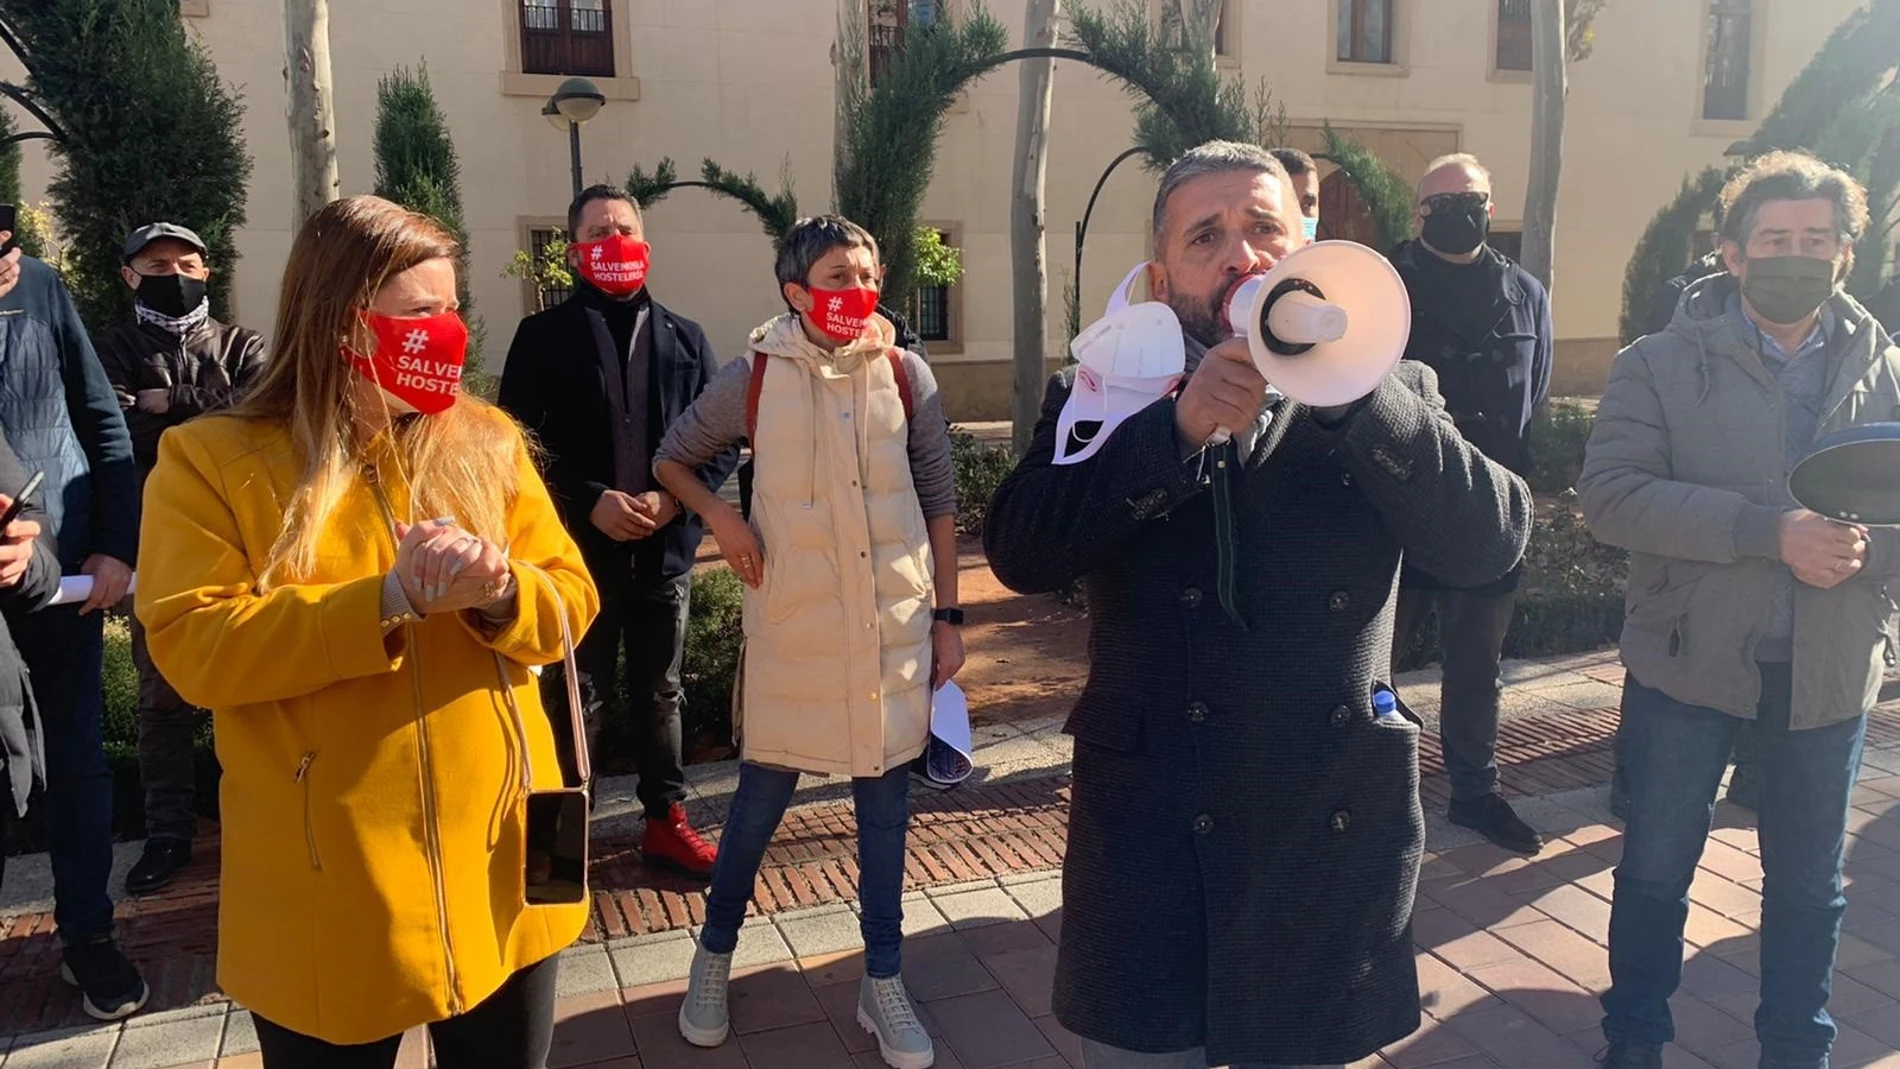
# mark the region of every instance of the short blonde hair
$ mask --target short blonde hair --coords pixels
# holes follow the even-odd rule
[[[1483,176],[1488,185],[1492,180],[1491,173],[1474,154],[1463,152],[1442,155],[1432,160],[1421,174],[1415,189],[1415,198],[1422,200],[1424,183],[1431,175],[1454,166],[1466,168]]]

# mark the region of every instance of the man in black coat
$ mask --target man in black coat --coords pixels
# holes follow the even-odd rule
[[[1553,327],[1548,292],[1537,279],[1488,244],[1492,207],[1490,175],[1475,157],[1459,154],[1432,161],[1418,185],[1419,238],[1395,249],[1391,258],[1410,294],[1413,318],[1405,357],[1433,368],[1448,410],[1463,436],[1490,458],[1522,476],[1530,473],[1530,428],[1534,415],[1547,399],[1552,369]],[[1542,847],[1541,835],[1520,819],[1499,792],[1496,747],[1500,718],[1502,649],[1514,611],[1517,570],[1476,589],[1415,566],[1405,569],[1396,617],[1395,655],[1409,650],[1419,623],[1435,609],[1443,657],[1439,730],[1451,789],[1450,821],[1475,830],[1504,849],[1535,855]]]
[[[1420,1008],[1410,922],[1425,829],[1418,798],[1417,720],[1388,704],[1393,595],[1401,554],[1469,586],[1493,580],[1516,564],[1531,525],[1530,495],[1521,481],[1465,442],[1444,412],[1429,369],[1409,364],[1355,404],[1324,411],[1266,397],[1267,385],[1221,315],[1229,286],[1305,244],[1284,168],[1255,146],[1216,141],[1191,151],[1165,173],[1156,199],[1150,288],[1182,321],[1191,373],[1184,387],[1124,420],[1089,459],[1055,466],[1057,422],[1074,382],[1071,369],[1051,380],[1031,449],[997,493],[985,524],[985,547],[998,578],[1020,593],[1056,591],[1083,579],[1091,612],[1091,674],[1067,724],[1076,749],[1054,1006],[1061,1023],[1082,1037],[1089,1069],[1343,1065],[1404,1037],[1418,1026]],[[1219,427],[1233,429],[1229,443],[1209,445]]]
[[[569,210],[570,263],[578,276],[574,295],[558,306],[523,319],[509,350],[498,402],[536,435],[545,452],[545,478],[601,592],[602,610],[576,652],[589,739],[598,738],[603,710],[615,694],[618,660],[624,647],[633,720],[632,745],[646,819],[643,859],[696,877],[709,878],[716,852],[686,822],[681,724],[683,648],[688,617],[691,570],[704,532],[699,517],[685,514],[651,477],[652,457],[669,424],[692,404],[716,370],[715,355],[700,326],[653,301],[644,285],[649,257],[638,206],[625,191],[600,185],[581,192]],[[717,490],[738,462],[735,449],[700,472],[707,485]],[[551,680],[545,692],[564,709],[565,691]]]
[[[125,414],[142,485],[157,461],[158,441],[163,432],[198,416],[230,407],[265,369],[265,342],[257,332],[212,318],[207,291],[211,271],[206,244],[194,231],[174,223],[156,222],[134,230],[123,245],[122,281],[135,292],[134,315],[92,339]],[[189,863],[195,834],[196,738],[202,714],[176,693],[151,662],[142,625],[131,618],[132,652],[139,688],[139,768],[145,792],[146,846],[125,880],[128,894],[146,894],[170,884]]]

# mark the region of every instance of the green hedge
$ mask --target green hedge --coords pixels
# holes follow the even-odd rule
[[[1532,423],[1530,437],[1532,468],[1527,480],[1533,492],[1542,495],[1561,495],[1575,487],[1582,471],[1585,448],[1593,426],[1593,412],[1575,401],[1557,401],[1552,404],[1548,415]]]
[[[971,434],[959,430],[953,432],[952,442],[956,489],[959,504],[958,527],[960,533],[969,537],[980,537],[989,506],[1002,482],[1014,470],[1016,459],[1008,447],[984,445]]]

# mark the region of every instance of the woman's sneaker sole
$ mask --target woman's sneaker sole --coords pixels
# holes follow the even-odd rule
[[[886,1064],[894,1069],[930,1069],[934,1064],[934,1049],[918,1054],[905,1054],[891,1051],[884,1043],[883,1039],[875,1023],[860,1007],[857,1013],[857,1021],[861,1028],[877,1040],[881,1057]]]
[[[730,1036],[730,1025],[716,1030],[704,1030],[695,1028],[688,1020],[683,1006],[678,1017],[678,1028],[682,1038],[692,1046],[703,1048],[713,1048],[723,1045]]]
[[[115,1011],[108,1012],[99,1008],[92,1000],[90,995],[82,992],[82,1006],[87,1015],[102,1022],[112,1022],[124,1019],[140,1011],[149,999],[150,991],[149,986],[141,982],[141,990],[136,999]],[[68,965],[62,963],[60,967],[60,976],[65,983],[76,988],[80,986],[76,977]]]

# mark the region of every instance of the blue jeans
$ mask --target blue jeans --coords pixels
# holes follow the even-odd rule
[[[1756,765],[1761,791],[1759,831],[1764,877],[1761,934],[1761,999],[1754,1019],[1765,1068],[1824,1069],[1837,1029],[1826,1010],[1845,905],[1842,875],[1846,816],[1857,775],[1865,729],[1865,716],[1815,729],[1790,731],[1791,669],[1787,664],[1762,664],[1763,689],[1755,723]],[[1622,713],[1631,808],[1617,872],[1609,938],[1612,988],[1603,997],[1603,1030],[1608,1040],[1656,1049],[1675,1036],[1667,1000],[1680,984],[1690,886],[1711,826],[1715,794],[1741,720],[1716,711],[1682,704],[1631,679],[1626,680]]]
[[[107,890],[113,861],[113,785],[102,742],[103,613],[80,617],[75,606],[41,609],[13,632],[29,671],[43,725],[46,760],[45,831],[54,879],[56,926],[67,945],[109,937],[113,929],[113,906]]]
[[[901,969],[902,911],[901,901],[908,820],[909,770],[906,762],[880,777],[853,779],[855,814],[858,827],[860,919],[867,974],[877,979],[897,976]],[[739,781],[718,846],[717,860],[708,895],[706,921],[700,943],[709,953],[732,954],[765,852],[793,796],[800,774],[748,763],[741,764]]]

